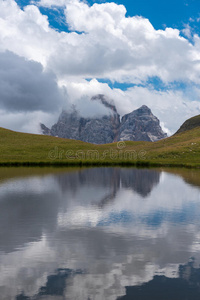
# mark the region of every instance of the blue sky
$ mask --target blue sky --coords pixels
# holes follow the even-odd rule
[[[81,104],[87,106],[84,110],[90,112],[89,102],[83,99],[89,99],[96,94],[101,93],[114,101],[118,111],[122,115],[136,109],[143,104],[147,105],[160,120],[163,128],[169,134],[175,132],[186,119],[200,113],[200,0],[178,0],[174,1],[142,0],[138,1],[120,0],[113,2],[109,1],[77,0],[5,0],[0,2],[0,69],[5,71],[0,73],[0,126],[27,132],[37,132],[39,122],[45,123],[50,127],[57,119],[60,111],[72,104]],[[51,94],[59,96],[51,97],[45,92],[47,86],[51,87]],[[12,65],[16,67],[18,76],[13,76]],[[11,61],[10,68],[6,67],[5,61]],[[38,85],[38,90],[29,87]],[[16,99],[20,99],[20,103],[16,103]],[[38,98],[42,91],[42,96]]]
[[[149,19],[153,25],[157,29],[162,29],[166,26],[171,27],[178,27],[178,28],[182,27],[184,23],[188,23],[189,19],[192,18],[197,19],[200,15],[200,4],[199,0],[175,0],[177,1],[169,0],[165,1],[151,0],[131,0],[133,1],[127,0],[120,1],[112,1],[118,4],[122,4],[126,7],[127,11],[127,15],[130,16],[139,15]],[[94,3],[102,3],[108,1],[95,1],[89,0],[91,1],[87,1],[92,5]]]
[[[98,0],[100,1],[88,0],[87,1],[91,6],[95,3],[101,4],[102,3],[114,2],[118,4],[122,4],[126,7],[127,11],[127,16],[133,16],[138,15],[149,19],[153,26],[157,29],[162,29],[166,27],[170,27],[182,29],[184,25],[190,23],[194,29],[194,31],[199,33],[200,27],[197,21],[200,16],[200,0],[175,0],[177,1],[170,0],[166,1],[150,0],[130,0],[112,1]],[[48,9],[40,8],[42,12],[48,15],[49,19],[54,26],[59,29],[65,29],[58,23],[60,22],[55,22],[53,16],[58,17],[58,13],[52,11]],[[23,7],[25,6],[32,1],[30,0],[17,0],[16,2]]]
[[[156,30],[162,30],[168,27],[177,28],[182,36],[188,39],[192,44],[192,35],[200,33],[200,0],[175,0],[177,1],[170,0],[166,1],[150,0],[131,1],[129,0],[114,1],[96,0],[98,1],[90,0],[86,1],[91,6],[95,3],[99,4],[113,2],[119,5],[124,5],[127,11],[126,17],[140,16],[149,20]],[[47,15],[50,25],[58,31],[62,31],[69,32],[70,30],[67,25],[63,7],[48,7],[38,6],[42,14]],[[182,82],[176,81],[171,85],[166,85],[157,77],[150,77],[144,84],[140,84],[140,86],[151,85],[157,90],[164,90],[172,88],[187,90],[188,85],[187,82]],[[107,83],[112,88],[119,88],[123,90],[136,85],[132,83],[121,83],[116,81],[112,82],[106,78],[99,78],[99,82]],[[15,0],[23,9],[27,5],[35,2],[36,4],[39,0]],[[191,33],[191,37],[187,36],[181,30],[188,26],[189,26]]]
[[[127,3],[127,8],[132,12],[137,11],[137,14],[141,14],[141,15],[150,19],[152,23],[156,29],[160,29],[164,26],[172,27],[176,27],[180,28],[185,22],[186,24],[191,17],[195,19],[199,17],[198,8],[199,4],[199,0],[192,0],[188,1],[182,0],[171,1],[173,0],[163,1],[156,1],[158,0],[151,1],[147,1],[143,0],[141,1],[135,1],[136,5],[131,11],[131,1],[123,1]]]

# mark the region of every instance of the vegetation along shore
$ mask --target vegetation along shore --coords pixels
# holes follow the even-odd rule
[[[99,145],[90,144],[85,142],[69,139],[33,134],[22,133],[0,128],[1,143],[0,146],[0,166],[112,166],[116,165],[121,166],[129,166],[154,167],[158,166],[187,167],[200,168],[200,126],[189,130],[185,131],[156,142],[118,142],[109,144]]]

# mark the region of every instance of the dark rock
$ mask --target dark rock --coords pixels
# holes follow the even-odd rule
[[[53,125],[51,129],[47,128],[44,124],[41,124],[42,133],[54,136],[65,138],[80,140],[91,143],[100,144],[113,143],[111,142],[128,140],[137,141],[155,141],[166,137],[167,136],[162,130],[158,119],[154,116],[149,108],[145,105],[129,114],[122,117],[122,120],[120,124],[120,117],[116,109],[115,105],[109,102],[108,101],[105,96],[100,94],[91,98],[91,101],[99,101],[103,106],[107,108],[107,113],[101,116],[96,116],[92,118],[81,116],[75,107],[72,107],[69,112],[63,111],[60,116],[57,123]]]
[[[51,130],[43,124],[41,122],[40,126],[43,134],[46,135],[51,135]]]
[[[121,124],[119,132],[119,140],[122,141],[156,141],[160,139],[166,138],[168,136],[162,131],[159,120],[153,115],[151,111],[147,106],[143,105],[138,109],[122,117]]]
[[[49,131],[45,125],[41,124],[42,133],[60,137],[65,138],[80,140],[91,143],[100,144],[111,143],[117,140],[117,136],[120,123],[120,117],[114,105],[110,104],[106,99],[104,95],[96,95],[98,96],[92,97],[91,101],[100,101],[108,110],[108,114],[101,116],[97,116],[93,118],[85,118],[81,116],[74,106],[70,112],[63,111],[61,114],[57,123],[53,125]]]
[[[73,139],[79,139],[79,133],[80,117],[75,107],[72,107],[71,111],[70,112],[64,111],[62,111],[57,123],[52,126],[51,130],[51,134],[52,136],[56,136],[64,138]]]

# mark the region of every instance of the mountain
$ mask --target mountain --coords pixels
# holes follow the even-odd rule
[[[156,141],[167,137],[167,134],[164,133],[160,125],[160,122],[157,117],[154,116],[151,111],[147,106],[143,105],[138,109],[130,113],[123,116],[121,122],[121,124],[119,132],[119,140],[122,141]]]
[[[41,129],[43,134],[78,140],[96,144],[102,144],[111,143],[117,141],[157,141],[168,136],[163,132],[158,119],[154,116],[149,108],[144,105],[138,109],[122,117],[121,123],[120,121],[120,117],[115,106],[109,102],[107,98],[104,95],[100,94],[91,98],[91,101],[96,101],[102,105],[105,110],[104,114],[99,115],[92,117],[83,117],[75,107],[72,107],[70,111],[63,111],[60,116],[57,123],[52,126],[51,129],[47,128],[44,124],[41,124]]]
[[[111,143],[117,140],[117,136],[120,124],[120,117],[114,105],[110,104],[106,99],[104,95],[98,95],[93,97],[92,97],[91,101],[99,101],[106,109],[106,114],[97,116],[92,118],[86,117],[82,117],[75,107],[72,107],[70,112],[63,111],[60,116],[57,123],[53,125],[51,129],[47,128],[44,124],[41,124],[42,133],[44,134],[83,141],[96,144],[102,144]]]
[[[195,128],[200,127],[200,115],[196,115],[198,116],[195,116],[187,120],[183,123],[179,129],[175,134],[177,134],[190,130]]]

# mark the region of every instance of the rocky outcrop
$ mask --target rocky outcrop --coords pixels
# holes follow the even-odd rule
[[[164,138],[168,135],[164,133],[160,125],[158,118],[153,115],[151,111],[147,106],[143,105],[138,109],[130,113],[123,116],[121,122],[121,124],[119,132],[119,140],[122,141],[151,141],[153,142]]]
[[[51,135],[51,130],[43,124],[40,124],[41,129],[43,134],[46,135]]]
[[[50,131],[50,133],[52,136],[56,136],[64,138],[75,139],[80,139],[79,132],[80,122],[80,118],[79,114],[75,108],[73,106],[69,112],[65,111],[62,111],[57,123],[53,125]]]
[[[111,143],[117,141],[156,141],[167,136],[161,129],[159,120],[154,116],[149,108],[144,105],[138,109],[122,117],[121,123],[120,118],[115,106],[108,101],[104,95],[98,95],[91,98],[91,101],[99,101],[106,109],[106,113],[95,117],[82,117],[75,107],[71,107],[71,111],[63,111],[60,116],[57,123],[53,125],[51,129],[47,128],[44,124],[41,124],[42,133],[54,136],[85,141],[90,143],[101,144]]]
[[[102,115],[91,118],[82,117],[74,106],[70,112],[64,111],[61,114],[57,123],[53,125],[51,129],[49,129],[43,124],[41,124],[42,133],[60,137],[79,140],[91,143],[100,144],[112,143],[113,141],[117,141],[117,137],[119,129],[120,123],[120,117],[117,111],[115,106],[109,103],[106,99],[104,95],[96,95],[98,96],[92,97],[91,101],[99,101],[103,106],[107,108],[106,114],[102,116]]]

